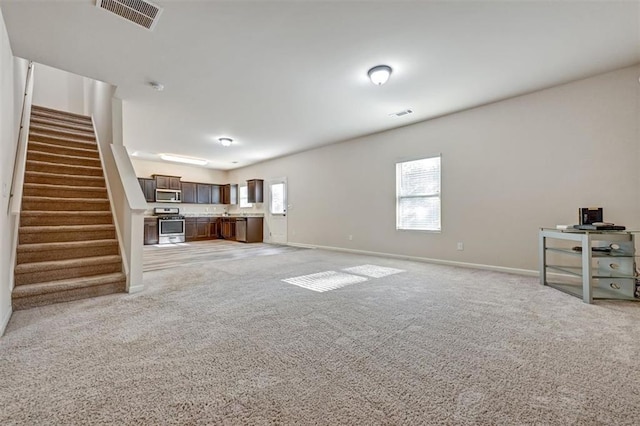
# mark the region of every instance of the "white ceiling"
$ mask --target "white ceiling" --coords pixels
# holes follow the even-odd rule
[[[478,1],[198,1],[158,0],[153,3],[165,8],[154,31],[149,31],[95,7],[95,0],[60,1],[4,0],[0,3],[14,55],[116,85],[118,96],[124,100],[125,127],[124,136],[128,150],[151,154],[166,152],[210,159],[210,167],[226,170],[295,152],[436,117],[640,62],[640,3],[635,1],[544,1],[522,2]],[[389,83],[375,87],[366,77],[368,68],[385,63],[394,69]],[[234,145],[224,149],[215,140],[222,135],[235,139]],[[150,89],[148,81],[159,81],[167,87],[162,93]],[[387,115],[410,107],[415,113],[400,118]]]

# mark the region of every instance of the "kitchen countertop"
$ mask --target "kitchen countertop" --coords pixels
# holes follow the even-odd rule
[[[224,215],[219,213],[186,213],[180,214],[186,218],[209,217],[228,217],[232,218],[245,217],[258,217],[263,218],[265,214],[259,213],[244,214],[240,213],[232,213],[228,215]],[[144,218],[158,218],[158,215],[144,215]]]
[[[182,214],[187,218],[194,217],[229,217],[233,218],[242,217],[264,217],[264,214],[260,213],[252,213],[248,214],[238,213],[232,213],[228,215],[224,215],[219,213],[186,213]]]

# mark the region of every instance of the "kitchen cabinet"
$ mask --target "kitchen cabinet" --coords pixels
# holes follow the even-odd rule
[[[196,220],[196,239],[210,239],[210,218],[206,217],[197,217]]]
[[[196,198],[198,204],[211,204],[211,185],[207,184],[197,183],[196,186],[196,194],[197,194]]]
[[[195,217],[188,217],[190,218],[185,218],[185,241],[193,241],[197,239],[197,222]]]
[[[220,220],[217,218],[210,218],[209,227],[209,233],[210,239],[216,239],[220,238]]]
[[[236,222],[236,218],[226,217],[222,217],[221,220],[221,234],[222,238],[231,240],[235,239],[236,231],[235,233]]]
[[[250,243],[257,242],[263,242],[263,217],[247,217],[247,230],[246,235],[247,237],[246,242]]]
[[[155,218],[144,218],[144,245],[158,244],[159,240],[158,229],[158,219],[154,217]]]
[[[156,183],[156,189],[167,189],[180,190],[181,186],[180,177],[173,176],[159,175],[152,175],[155,179]]]
[[[211,204],[222,204],[222,195],[221,190],[222,192],[221,186],[216,184],[211,184]]]
[[[263,186],[264,181],[260,179],[253,179],[247,181],[247,202],[252,203],[263,203]]]
[[[236,241],[251,243],[263,241],[263,217],[236,217],[235,236]]]
[[[192,182],[181,182],[182,198],[182,203],[197,203],[197,184]]]
[[[138,178],[142,191],[147,202],[155,202],[156,179],[146,178]]]
[[[238,194],[238,184],[227,184],[222,186],[222,204],[237,204]]]

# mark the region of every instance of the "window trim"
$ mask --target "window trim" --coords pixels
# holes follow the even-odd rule
[[[395,225],[396,231],[403,232],[432,233],[442,233],[442,154],[440,154],[422,157],[417,157],[397,159],[395,163],[396,171],[395,175],[396,181],[396,191],[395,198],[396,210]],[[400,196],[400,182],[398,178],[398,165],[409,162],[424,160],[434,159],[439,158],[439,170],[438,170],[440,179],[439,192],[433,194],[415,195]],[[400,199],[410,199],[413,198],[437,198],[440,200],[439,213],[440,224],[439,229],[417,229],[401,228],[399,219]]]

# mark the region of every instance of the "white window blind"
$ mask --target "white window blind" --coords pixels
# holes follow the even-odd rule
[[[248,187],[245,185],[239,187],[239,194],[240,202],[239,207],[241,208],[245,208],[252,207],[252,203],[248,203]]]
[[[396,228],[406,230],[441,231],[441,202],[440,198],[441,182],[441,156],[418,160],[396,163],[397,195],[396,199],[397,209],[397,219]]]

